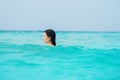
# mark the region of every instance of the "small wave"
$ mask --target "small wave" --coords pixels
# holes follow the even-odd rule
[[[2,62],[1,61],[0,65],[8,65],[19,66],[19,67],[23,66],[27,66],[31,67],[42,66],[40,64],[36,63],[28,62],[21,60],[10,60]]]
[[[43,45],[33,44],[16,44],[10,43],[0,42],[0,50],[4,50],[2,49],[6,50],[4,49],[9,50],[15,50],[13,51],[18,50],[22,50],[22,51],[26,50],[31,51],[36,51],[34,50],[38,51],[45,50],[45,52],[49,50],[52,50],[53,53],[53,51],[57,52],[55,51],[59,52],[64,51],[68,52],[81,51],[85,50],[98,51],[103,51],[101,50],[108,51],[108,50],[111,51],[109,50],[114,51],[119,51],[120,49],[118,48],[110,48],[106,49],[96,48],[92,48],[81,46],[75,46],[77,45],[73,46],[75,45],[70,46],[69,44],[69,46],[65,45],[57,45],[56,47],[52,47]]]

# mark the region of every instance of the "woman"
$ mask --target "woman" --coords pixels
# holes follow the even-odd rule
[[[55,31],[51,29],[46,29],[48,30],[44,31],[43,37],[43,41],[49,45],[50,46],[56,46],[56,35]]]

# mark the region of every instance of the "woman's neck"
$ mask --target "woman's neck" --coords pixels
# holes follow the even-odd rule
[[[50,42],[46,43],[50,46],[55,46]]]

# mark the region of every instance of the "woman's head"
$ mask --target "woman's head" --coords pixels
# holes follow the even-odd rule
[[[44,35],[43,38],[44,42],[50,45],[56,46],[56,35],[55,31],[51,29],[48,29],[44,31]]]

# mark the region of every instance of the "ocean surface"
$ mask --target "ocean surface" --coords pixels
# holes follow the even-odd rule
[[[44,32],[34,31],[0,31],[0,80],[120,80],[120,32],[64,32],[56,32],[57,38],[57,46],[55,47],[51,47],[44,44],[42,39],[43,33]]]

